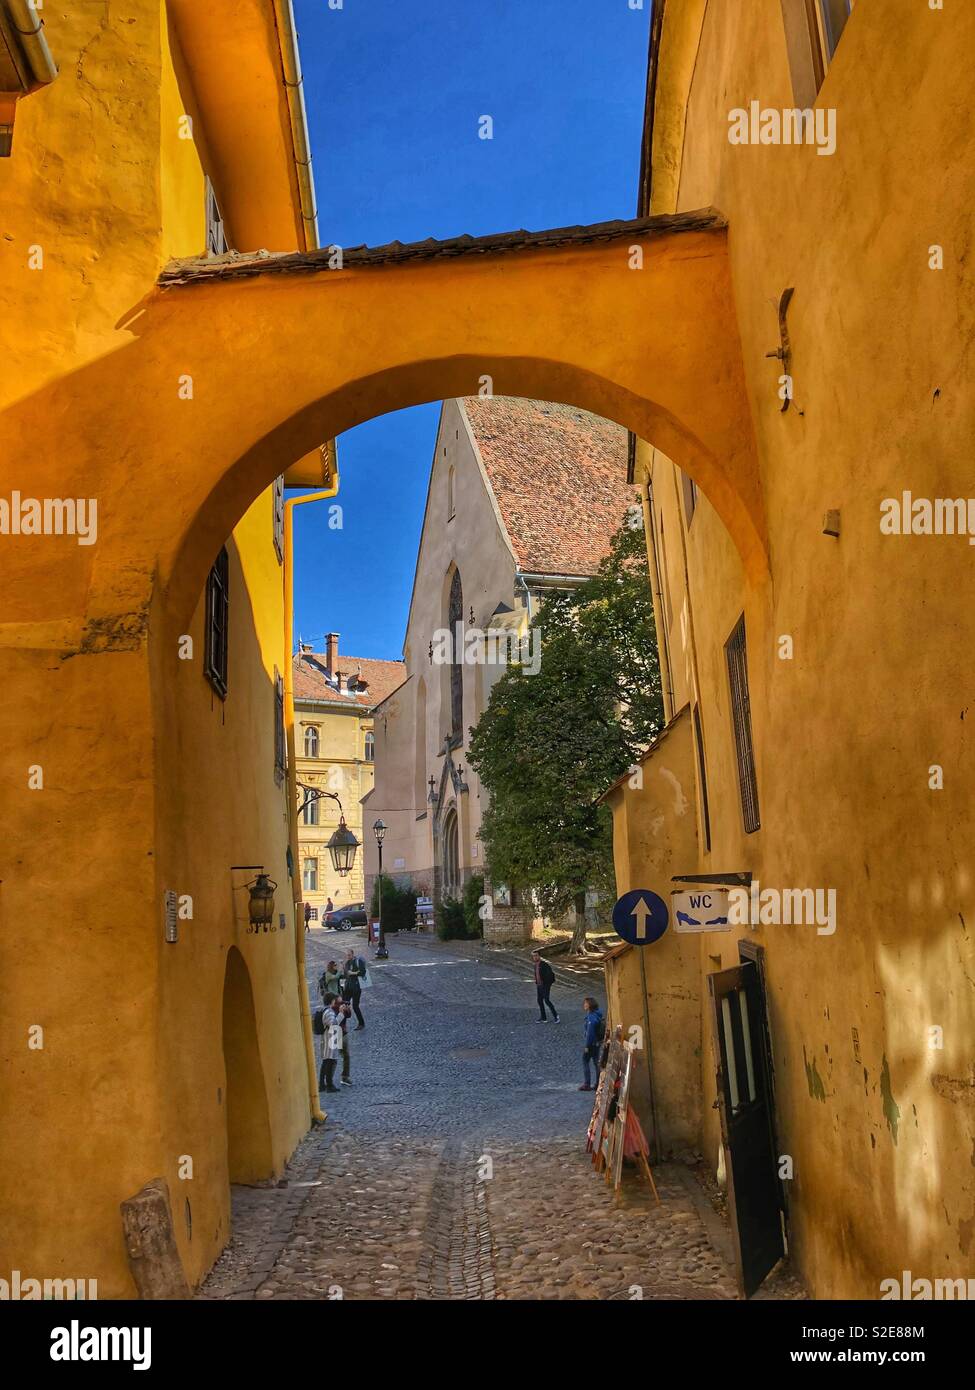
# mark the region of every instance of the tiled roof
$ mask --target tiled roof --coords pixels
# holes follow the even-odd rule
[[[626,482],[627,432],[616,424],[572,406],[534,400],[503,397],[471,397],[462,401],[520,568],[531,573],[586,575],[595,572],[636,493]]]
[[[337,662],[340,689],[330,680],[326,654],[302,650],[294,656],[294,699],[341,702],[369,710],[384,699],[406,679],[406,668],[404,662],[341,655]],[[348,690],[349,676],[356,676],[366,683],[364,689]]]

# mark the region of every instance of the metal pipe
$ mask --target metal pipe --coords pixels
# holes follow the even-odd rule
[[[289,843],[291,850],[299,1004],[305,1048],[308,1078],[311,1123],[324,1123],[327,1118],[320,1106],[306,968],[302,889],[299,862],[294,698],[293,641],[294,606],[293,511],[296,506],[315,501],[334,498],[339,491],[339,475],[336,467],[331,488],[284,501],[284,581],[285,585],[284,622],[285,644],[284,683],[285,720],[288,757],[288,809]]]
[[[305,103],[303,91],[303,81],[293,9],[291,0],[273,0],[291,126],[304,236],[304,250],[318,249],[318,217]]]
[[[43,32],[44,24],[37,11],[35,0],[3,0],[3,5],[16,32],[36,83],[40,85],[52,82],[58,75],[58,70]]]

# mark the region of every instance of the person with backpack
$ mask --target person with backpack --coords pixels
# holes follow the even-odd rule
[[[360,1002],[363,985],[368,981],[368,972],[367,963],[362,956],[357,956],[354,950],[349,949],[342,974],[342,997],[351,1007],[357,1018],[356,1031],[365,1028],[365,1021],[361,1011]]]
[[[326,963],[325,969],[319,981],[319,991],[324,1004],[326,995],[330,994],[334,997],[340,994],[342,989],[341,980],[341,974],[337,962],[331,960]]]
[[[584,1017],[584,1039],[583,1060],[584,1082],[578,1089],[582,1091],[590,1091],[598,1087],[600,1054],[605,1033],[605,1021],[597,1000],[590,996],[583,999]],[[595,1069],[595,1083],[591,1082],[590,1061]]]
[[[555,979],[555,973],[549,962],[542,957],[540,951],[532,951],[532,957],[536,987],[536,994],[540,1015],[538,1022],[543,1023],[547,1022],[546,1005],[551,1012],[555,1023],[559,1023],[560,1019],[557,1011],[550,998],[550,991]]]

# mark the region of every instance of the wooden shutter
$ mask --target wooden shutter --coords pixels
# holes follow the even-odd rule
[[[743,614],[725,646],[729,677],[732,717],[744,828],[748,834],[759,829],[760,822],[757,781],[751,728],[747,665],[745,622]]]

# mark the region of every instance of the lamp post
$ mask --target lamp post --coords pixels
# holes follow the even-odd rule
[[[378,863],[379,867],[378,888],[379,928],[379,940],[375,959],[388,959],[388,951],[386,947],[383,924],[382,903],[383,843],[387,827],[381,819],[377,819],[373,826],[378,848]]]

